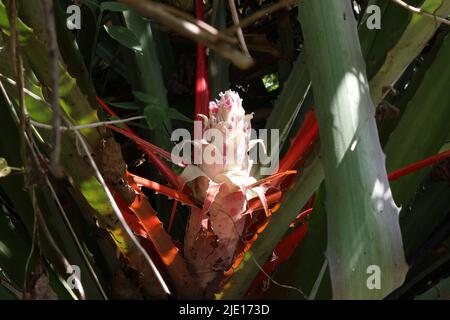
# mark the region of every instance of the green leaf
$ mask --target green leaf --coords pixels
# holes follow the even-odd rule
[[[165,108],[158,104],[154,103],[150,103],[145,107],[144,112],[149,128],[153,130],[157,128],[162,127],[164,122],[171,119],[183,121],[191,123],[193,121],[181,113],[177,109],[173,108]],[[155,98],[139,92],[134,92],[136,97],[141,97],[141,101],[145,100],[148,102],[155,99]]]
[[[117,41],[122,45],[136,52],[142,53],[142,48],[139,41],[134,33],[130,30],[125,27],[121,26],[113,26],[109,27],[105,25],[104,27],[106,31],[111,37]]]
[[[133,102],[109,102],[109,104],[113,106],[121,109],[130,110],[139,110],[140,108],[140,107],[137,103]]]
[[[102,2],[100,6],[102,10],[106,11],[118,12],[122,12],[128,10],[128,7],[125,5],[121,3],[109,1],[105,2]]]
[[[165,108],[158,104],[153,103],[146,106],[144,110],[144,114],[147,122],[150,129],[153,130],[157,128],[162,127],[164,122],[171,119],[176,120],[184,121],[190,123],[194,121],[184,115],[175,108]],[[146,97],[154,98],[140,93],[138,94],[142,97],[148,96]]]
[[[399,211],[392,198],[384,162],[385,158],[381,149],[374,117],[370,113],[375,108],[369,92],[364,62],[350,2],[318,0],[304,2],[300,15],[305,43],[305,50],[313,88],[316,114],[320,130],[321,154],[324,166],[326,189],[327,229],[328,241],[326,253],[329,267],[334,299],[378,299],[383,298],[403,283],[408,267],[405,260],[398,216]],[[372,290],[367,286],[368,270],[383,270],[379,290]]]
[[[19,40],[20,44],[23,44],[28,42],[32,36],[32,34],[33,30],[23,23],[21,19],[17,19],[17,28],[19,35]],[[9,20],[6,7],[5,6],[1,1],[0,4],[0,30],[9,37],[11,33]]]
[[[193,120],[187,117],[176,109],[174,108],[167,108],[166,113],[170,119],[184,121],[192,124]]]
[[[436,31],[438,26],[434,20],[420,15],[412,14],[408,24],[401,36],[388,51],[382,65],[379,68],[370,81],[371,94],[375,104],[377,104],[382,100],[383,94],[383,87],[393,85],[398,79],[400,74],[423,49],[427,44]],[[426,0],[419,6],[423,10],[444,17],[450,13],[450,1],[430,0]],[[392,26],[396,31],[401,30],[398,25],[399,17],[397,14],[394,18]],[[383,27],[381,32],[386,32],[385,24],[383,19]],[[380,45],[383,41],[379,40],[376,45]]]
[[[149,128],[153,130],[162,126],[165,120],[167,119],[167,115],[165,111],[161,106],[155,105],[148,105],[144,110],[144,114],[146,118]]]
[[[142,54],[135,53],[136,64],[138,72],[135,73],[137,77],[137,82],[133,88],[155,97],[159,98],[159,104],[163,107],[168,107],[167,96],[167,91],[164,82],[162,70],[162,66],[159,59],[157,47],[160,44],[155,40],[155,35],[153,31],[154,27],[136,11],[129,10],[124,13],[124,18],[126,25],[138,38],[143,49]],[[160,147],[167,149],[171,148],[171,143],[167,136],[152,132],[147,138]],[[171,132],[171,123],[167,122],[163,125]]]
[[[139,91],[133,91],[133,94],[136,99],[144,103],[149,104],[156,105],[160,105],[160,100],[156,97],[150,95],[146,93]]]

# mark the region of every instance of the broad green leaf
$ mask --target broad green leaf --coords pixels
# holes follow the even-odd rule
[[[174,108],[165,108],[161,107],[160,100],[155,97],[140,91],[132,91],[135,98],[144,103],[149,104],[145,109],[144,113],[147,118],[147,121],[151,130],[163,124],[158,122],[164,119],[164,121],[170,119],[179,120],[187,122],[192,122],[192,120],[187,117]]]
[[[355,20],[350,1],[305,0],[300,14],[304,38],[307,63],[311,78],[315,100],[316,114],[320,130],[321,155],[323,160],[325,174],[328,242],[326,253],[329,267],[334,299],[382,299],[403,283],[408,269],[405,259],[399,221],[399,209],[394,203],[386,173],[385,160],[381,147],[373,114],[375,108],[371,98]],[[379,285],[375,291],[368,284],[368,273],[380,272]]]
[[[149,128],[153,130],[162,127],[164,123],[167,118],[167,115],[163,107],[162,107],[158,105],[149,105],[151,106],[147,106],[144,110],[144,114],[146,118]]]
[[[113,106],[121,109],[130,110],[138,110],[142,108],[136,103],[134,102],[109,102],[109,104]]]
[[[173,108],[165,108],[157,104],[149,104],[144,110],[144,114],[146,118],[149,128],[153,130],[160,127],[163,127],[164,122],[171,119],[183,121],[188,122],[192,122],[192,120],[185,116],[177,110]]]
[[[137,37],[143,50],[141,55],[137,51],[135,55],[138,71],[136,75],[138,78],[137,86],[132,89],[139,90],[158,99],[161,106],[165,108],[168,107],[167,94],[162,72],[162,66],[158,54],[157,46],[159,45],[154,36],[152,23],[150,23],[138,13],[133,10],[124,11],[124,17],[126,25]],[[171,148],[171,143],[167,136],[159,134],[156,132],[151,132],[146,138],[150,140],[155,144],[165,149]],[[171,129],[171,124],[168,120],[164,125],[170,133]],[[152,104],[152,102],[145,104]]]
[[[149,104],[158,105],[160,104],[160,100],[156,97],[150,95],[146,93],[139,91],[133,91],[133,94],[135,98],[144,103]]]
[[[105,25],[104,27],[106,31],[111,37],[117,41],[122,45],[130,49],[140,53],[142,52],[142,48],[139,41],[136,36],[132,31],[125,27],[121,26],[111,26],[109,27]]]
[[[175,120],[186,121],[184,122],[192,123],[193,121],[193,120],[187,117],[177,110],[178,109],[172,108],[167,108],[166,113],[169,118]]]

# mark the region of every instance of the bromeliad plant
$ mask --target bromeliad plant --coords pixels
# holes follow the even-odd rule
[[[367,15],[360,14],[358,27],[349,1],[307,0],[298,9],[303,31],[301,52],[287,78],[287,63],[278,59],[278,76],[271,74],[283,87],[265,128],[280,130],[280,145],[267,147],[271,156],[279,146],[282,156],[278,169],[267,176],[259,175],[260,164],[252,162],[249,152],[262,141],[251,138],[253,115],[245,111],[251,100],[242,101],[237,92],[228,89],[229,59],[233,65],[247,68],[253,59],[234,47],[248,47],[257,62],[261,53],[293,58],[294,38],[293,16],[273,13],[295,1],[281,1],[238,23],[236,11],[232,13],[235,24],[223,33],[203,21],[203,0],[197,0],[197,20],[173,7],[150,1],[85,1],[82,7],[97,28],[94,35],[78,32],[77,39],[66,29],[62,1],[0,0],[0,81],[1,97],[0,132],[0,157],[0,297],[57,298],[167,298],[243,298],[270,297],[383,299],[401,284],[406,274],[403,245],[411,267],[405,284],[393,293],[400,297],[430,277],[422,270],[436,270],[449,261],[447,256],[427,255],[427,249],[449,240],[446,225],[427,221],[426,203],[438,221],[444,221],[447,202],[442,182],[448,170],[442,162],[427,178],[425,168],[448,157],[445,98],[450,73],[448,59],[450,44],[448,30],[426,16],[412,15],[389,0],[372,1],[383,8],[383,29],[369,31],[364,24]],[[183,96],[183,107],[169,108],[165,85],[178,92],[185,90],[180,82],[191,83],[195,90],[194,119],[199,120],[201,136],[183,142],[194,155],[187,158],[170,154],[170,142],[161,134],[186,119],[185,103],[191,96]],[[188,68],[179,74],[195,73],[195,83],[187,76],[177,79],[171,73],[177,66],[169,34],[155,25],[155,21],[198,42],[196,49],[197,64],[195,72]],[[264,37],[237,37],[252,19],[274,21],[281,39],[276,48]],[[401,105],[400,118],[377,123],[390,171],[387,175],[374,117],[383,118],[376,105]],[[450,1],[411,1],[425,11],[444,17],[450,13]],[[383,267],[382,290],[372,291],[366,286],[367,264]],[[110,91],[123,102],[123,84],[127,82],[137,101],[125,103],[103,98],[112,78],[121,87]],[[64,286],[69,266],[78,265],[83,278],[75,291]],[[226,26],[225,1],[213,2],[212,25]],[[63,175],[54,175],[53,165],[58,133],[61,139],[59,164]],[[148,161],[152,170],[143,170],[145,160],[138,159],[128,140],[132,140]],[[426,149],[404,140],[411,136],[425,140],[424,129],[428,127]],[[399,221],[394,200],[412,204]],[[435,110],[432,126],[424,112],[428,101],[432,101]],[[259,61],[257,72],[242,78],[274,72]],[[213,83],[219,99],[210,103],[208,82]],[[130,113],[140,114],[134,120],[146,118],[148,126],[122,117]],[[411,190],[423,179],[427,191],[416,195]],[[48,30],[48,20],[56,23],[57,39]],[[167,200],[153,195],[150,190],[174,200],[170,211]],[[59,129],[52,120],[59,109],[62,123]],[[387,95],[395,84],[399,98]],[[211,49],[208,66],[205,45]],[[44,6],[55,5],[54,15]],[[388,180],[394,181],[392,197]]]
[[[203,115],[203,122],[202,126],[204,139],[194,142],[194,153],[199,151],[202,156],[202,163],[198,166],[189,165],[184,171],[182,176],[188,181],[193,181],[192,188],[194,198],[203,205],[199,208],[192,208],[186,232],[184,247],[184,254],[202,288],[212,287],[208,290],[215,293],[217,284],[216,279],[221,280],[223,272],[231,268],[236,254],[238,244],[242,237],[247,217],[249,200],[259,195],[263,205],[267,209],[263,181],[257,183],[255,178],[249,175],[252,165],[249,155],[250,149],[258,142],[251,139],[251,115],[246,115],[239,95],[231,90],[220,94],[220,101],[209,103],[209,117]],[[207,159],[208,154],[212,159]]]
[[[220,100],[209,103],[209,116],[198,115],[204,121],[200,124],[203,139],[193,140],[194,158],[184,162],[198,162],[198,165],[189,164],[177,180],[180,190],[184,190],[184,184],[190,182],[191,195],[159,185],[142,177],[132,176],[133,181],[137,184],[157,191],[191,206],[191,210],[184,240],[184,256],[200,290],[201,296],[210,297],[218,291],[227,271],[231,269],[236,259],[241,253],[239,249],[245,248],[244,230],[251,224],[253,214],[263,209],[267,219],[271,215],[266,195],[269,190],[278,188],[283,178],[297,172],[290,170],[275,173],[258,181],[250,174],[253,162],[250,158],[250,150],[259,143],[265,144],[262,140],[251,139],[251,123],[252,115],[245,114],[241,99],[236,92],[229,90],[220,94]],[[158,149],[150,143],[142,140],[130,132],[114,128],[141,145],[148,154]],[[166,168],[164,172],[170,177],[174,177],[174,173]],[[183,161],[172,156],[173,161],[183,166]],[[103,102],[103,107],[112,112]],[[278,192],[277,199],[282,196]]]

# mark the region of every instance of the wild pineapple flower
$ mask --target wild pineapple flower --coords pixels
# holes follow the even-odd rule
[[[230,90],[220,94],[221,99],[216,102],[210,102],[209,109],[209,118],[204,116],[203,129],[203,137],[201,150],[203,155],[200,167],[208,176],[212,177],[230,173],[241,176],[248,176],[248,171],[251,166],[251,161],[249,158],[249,151],[258,140],[250,140],[251,136],[251,123],[252,115],[246,115],[242,105],[242,101],[237,93]]]
[[[192,139],[189,131],[185,129],[177,129],[172,132],[171,141],[181,141],[172,149],[171,158],[174,163],[182,165],[187,164],[194,164],[199,166],[206,174],[210,173],[216,175],[225,172],[248,172],[251,168],[253,163],[257,161],[260,165],[260,175],[270,175],[278,170],[279,160],[279,129],[270,130],[271,155],[267,155],[265,146],[268,141],[268,130],[260,129],[257,133],[251,126],[252,114],[246,114],[242,106],[242,100],[236,92],[229,90],[220,94],[220,99],[209,103],[209,115],[199,115],[202,121],[194,121],[194,139]],[[192,155],[191,145],[194,146]],[[259,149],[254,147],[259,144]]]
[[[203,115],[201,126],[202,137],[193,141],[194,152],[202,157],[199,164],[188,165],[183,172],[182,176],[186,182],[192,182],[193,196],[197,202],[203,204],[200,208],[192,208],[185,238],[184,254],[189,265],[196,277],[201,288],[210,294],[216,288],[218,283],[223,277],[223,272],[229,269],[232,265],[240,239],[248,217],[248,201],[253,198],[259,197],[267,210],[265,195],[266,188],[263,183],[259,183],[250,173],[252,162],[249,156],[249,150],[262,141],[251,138],[251,123],[252,115],[246,114],[242,106],[242,101],[236,92],[230,90],[220,94],[220,99],[209,104],[209,116]]]

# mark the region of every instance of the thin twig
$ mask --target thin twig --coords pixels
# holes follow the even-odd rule
[[[199,42],[203,44],[229,60],[238,67],[244,69],[248,68],[253,64],[253,60],[234,49],[226,42],[219,40],[223,36],[218,36],[219,32],[211,26],[218,33],[213,33],[198,25],[198,23],[193,23],[183,19],[170,13],[164,5],[152,1],[132,0],[118,0],[138,12],[142,15],[155,21],[194,41]]]
[[[11,30],[11,54],[13,69],[16,79],[19,102],[20,116],[19,122],[20,130],[20,155],[23,166],[25,168],[25,172],[30,172],[29,168],[30,168],[27,156],[26,139],[26,134],[28,129],[27,122],[28,117],[25,104],[24,89],[24,78],[23,61],[20,52],[20,48],[18,44],[17,19],[17,5],[16,0],[12,0],[10,4],[10,10],[9,15]],[[34,252],[37,233],[37,216],[34,210],[34,216],[32,240],[32,245],[26,261],[24,272],[23,295],[26,291],[29,266],[32,256]],[[26,173],[24,176],[24,186],[29,185]],[[4,90],[3,85],[1,90]]]
[[[78,141],[83,149],[90,164],[98,180],[105,192],[109,200],[113,210],[123,228],[132,241],[135,246],[148,263],[161,287],[165,293],[169,296],[171,295],[170,289],[164,280],[162,276],[152,259],[147,252],[142,246],[125,220],[116,202],[103,177],[91,153],[91,151],[87,143],[84,138],[78,130],[74,130],[72,124],[67,118],[63,117],[63,121],[65,122],[68,127],[72,128],[75,134]]]
[[[61,133],[60,129],[61,123],[61,112],[59,104],[59,97],[58,90],[59,92],[58,73],[58,50],[57,37],[56,33],[53,0],[43,0],[46,11],[47,27],[50,66],[51,78],[51,85],[50,102],[53,111],[52,115],[53,135],[53,148],[51,158],[50,170],[55,177],[60,178],[63,176],[62,169],[60,165],[61,141]]]
[[[272,5],[262,9],[254,13],[249,16],[244,18],[237,24],[235,24],[224,31],[224,33],[229,34],[233,34],[237,32],[239,28],[243,29],[248,26],[252,24],[263,17],[284,8],[289,8],[295,5],[297,1],[295,0],[282,0]]]
[[[175,16],[182,18],[197,25],[205,31],[215,35],[217,36],[217,40],[222,40],[229,43],[233,45],[237,43],[235,38],[226,34],[222,33],[216,29],[216,28],[201,20],[195,18],[184,12],[179,10],[174,7],[167,5],[161,4],[167,11],[171,13]]]
[[[17,7],[16,0],[11,0],[9,14],[9,20],[11,28],[10,46],[10,50],[12,62],[12,66],[13,72],[16,77],[18,77],[18,72],[17,65],[18,67],[17,57],[18,53],[17,52],[18,45],[17,44],[18,40],[17,33],[17,27],[16,23],[17,17]]]
[[[284,284],[281,283],[277,281],[266,272],[263,267],[259,264],[251,250],[248,251],[251,253],[251,256],[254,263],[257,267],[269,280],[271,282],[275,285],[281,288],[283,288],[296,291],[302,295],[304,297],[303,298],[307,299],[307,297],[305,293],[301,289],[297,287]]]
[[[43,101],[43,99],[39,96],[34,93],[26,88],[23,88],[24,92],[34,99],[38,101]],[[14,86],[18,85],[17,84],[17,82],[10,78],[0,73],[0,77],[5,79],[6,81]]]
[[[228,0],[229,8],[231,12],[232,18],[235,25],[238,26],[236,31],[239,43],[241,48],[243,52],[246,56],[251,57],[250,52],[249,54],[248,48],[246,44],[242,29],[239,25],[239,18],[238,14],[234,0]]]
[[[401,0],[392,0],[393,2],[402,7],[412,12],[428,18],[430,18],[438,22],[448,25],[450,25],[450,20],[446,19],[447,18],[440,17],[432,13],[430,13],[419,8],[412,6]]]
[[[115,124],[119,124],[133,121],[143,119],[145,119],[145,116],[137,116],[133,117],[122,119],[107,121],[92,123],[88,124],[69,127],[65,126],[60,126],[59,130],[64,131],[69,131],[87,129],[101,127]],[[53,130],[53,125],[45,124],[34,120],[30,120],[30,124],[38,128],[46,129],[49,130]]]
[[[24,168],[28,168],[27,164],[28,162],[26,151],[26,147],[25,138],[27,130],[27,124],[28,114],[25,106],[24,87],[24,77],[23,62],[22,57],[20,53],[20,48],[18,44],[17,21],[17,11],[16,0],[12,0],[10,7],[10,16],[9,14],[11,29],[11,49],[13,68],[17,81],[16,80],[19,101],[20,115],[20,152],[21,160],[23,164]],[[26,179],[23,184],[26,185]]]

